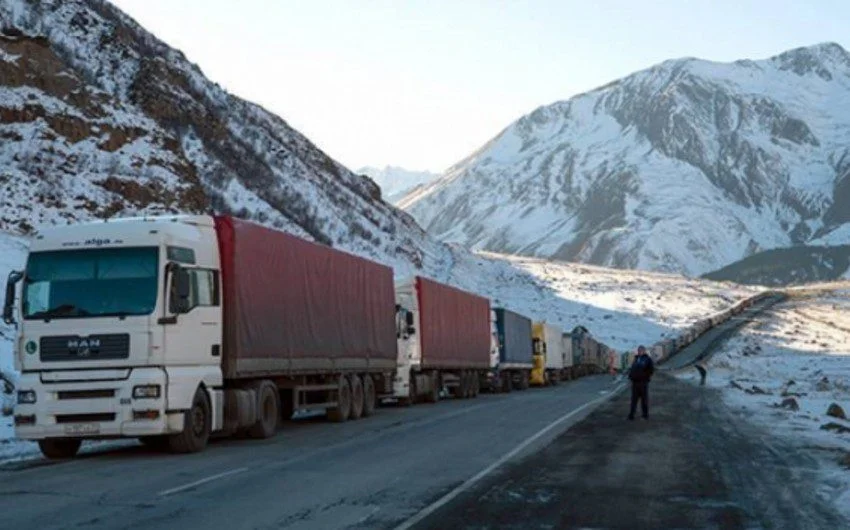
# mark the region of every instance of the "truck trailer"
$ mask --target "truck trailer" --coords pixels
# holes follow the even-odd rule
[[[278,421],[298,410],[323,410],[333,422],[371,415],[380,396],[392,394],[399,348],[413,323],[396,312],[392,270],[384,265],[232,217],[180,216],[123,219],[53,228],[35,234],[25,270],[9,275],[3,319],[20,326],[15,365],[21,373],[15,419],[16,437],[37,441],[46,457],[73,457],[83,439],[137,437],[145,443],[179,452],[203,451],[210,436],[243,432],[251,437],[266,438],[275,434]],[[15,305],[18,282],[22,304]]]
[[[510,392],[514,389],[524,390],[529,387],[533,360],[532,321],[526,317],[503,308],[494,308],[493,313],[495,318],[497,347],[497,354],[492,357],[490,369],[482,380],[492,392]]]
[[[430,402],[438,401],[444,388],[455,398],[468,398],[477,396],[480,390],[480,377],[489,370],[493,341],[490,303],[487,299],[420,276],[416,276],[410,280],[399,282],[396,286],[396,303],[405,320],[413,323],[399,339],[398,365],[393,391],[402,404],[412,404],[421,399]]]

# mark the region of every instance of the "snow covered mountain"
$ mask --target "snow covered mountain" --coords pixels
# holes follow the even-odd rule
[[[626,268],[650,269],[700,275],[764,250],[799,245],[839,245],[850,240],[850,54],[837,44],[828,43],[792,50],[765,60],[718,63],[695,59],[671,60],[573,98],[538,109],[518,120],[473,154],[448,170],[440,179],[409,194],[398,203],[436,237],[476,249],[562,259]]]
[[[368,166],[358,169],[356,173],[368,176],[381,188],[383,199],[389,203],[394,204],[400,199],[413,191],[421,185],[432,181],[438,178],[438,174],[425,171],[412,171],[400,167],[388,165],[382,168]]]
[[[35,225],[118,215],[165,212],[228,212],[407,269],[439,270],[447,249],[425,234],[411,218],[381,200],[378,186],[334,161],[282,119],[227,92],[207,78],[178,51],[168,47],[111,4],[102,0],[0,0],[0,189],[0,230],[27,234]]]

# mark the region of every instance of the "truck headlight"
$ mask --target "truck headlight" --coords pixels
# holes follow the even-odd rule
[[[19,390],[17,396],[17,400],[18,404],[35,404],[37,400],[36,393],[34,390]]]
[[[133,399],[158,399],[161,395],[161,386],[157,384],[155,385],[141,385],[133,387]]]

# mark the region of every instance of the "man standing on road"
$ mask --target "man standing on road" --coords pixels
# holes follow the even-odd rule
[[[632,389],[630,413],[628,417],[629,420],[634,420],[638,400],[641,400],[642,417],[648,420],[648,384],[654,372],[654,366],[653,361],[646,351],[644,346],[640,345],[637,351],[637,355],[629,371],[629,378],[632,382]]]

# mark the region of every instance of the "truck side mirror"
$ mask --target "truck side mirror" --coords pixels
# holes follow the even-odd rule
[[[14,308],[16,285],[23,277],[23,273],[20,271],[12,271],[9,275],[7,279],[5,298],[3,313],[3,321],[8,325],[15,325],[16,323],[14,316]]]
[[[177,313],[186,313],[191,309],[190,304],[191,282],[191,278],[188,270],[178,266],[174,270],[174,283],[176,299],[176,305]]]

